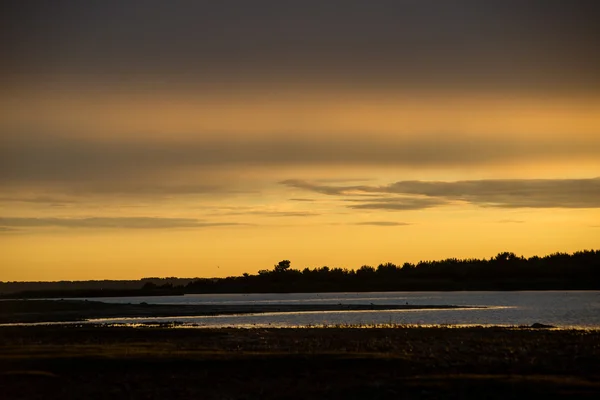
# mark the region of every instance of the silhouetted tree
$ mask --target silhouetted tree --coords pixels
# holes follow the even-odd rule
[[[290,269],[291,265],[291,262],[288,260],[283,260],[278,263],[278,264],[274,266],[274,271],[277,272],[284,272]]]

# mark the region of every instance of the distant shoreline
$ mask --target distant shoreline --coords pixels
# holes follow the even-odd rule
[[[384,293],[405,292],[409,293],[416,292],[507,292],[530,291],[538,292],[567,291],[600,291],[600,287],[570,287],[552,286],[545,288],[524,287],[504,288],[485,287],[467,288],[448,288],[444,289],[424,287],[414,288],[381,289],[367,290],[352,290],[348,289],[317,291],[229,291],[222,292],[220,291],[200,292],[184,292],[180,290],[170,291],[148,291],[144,290],[118,291],[107,290],[105,291],[60,291],[20,292],[5,294],[0,294],[0,301],[25,300],[44,300],[48,299],[57,300],[72,300],[106,298],[163,297],[194,295],[237,295],[292,294],[305,293],[309,294],[320,293]]]

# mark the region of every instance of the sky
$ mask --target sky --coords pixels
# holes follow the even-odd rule
[[[265,1],[59,1],[2,1],[0,18],[0,281],[110,279],[136,279],[144,277],[218,277],[268,269],[285,258],[296,268],[329,266],[345,268],[448,258],[488,258],[507,250],[526,256],[600,248],[600,17],[597,0],[441,1],[423,0]]]

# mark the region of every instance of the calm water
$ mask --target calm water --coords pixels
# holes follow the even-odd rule
[[[459,325],[530,325],[536,322],[563,327],[580,327],[600,329],[600,291],[520,291],[514,292],[412,292],[277,294],[220,294],[155,297],[95,298],[90,300],[118,303],[181,304],[338,304],[391,304],[487,306],[487,309],[387,311],[357,311],[274,313],[227,316],[195,317],[166,317],[147,319],[129,319],[93,320],[89,322],[130,323],[173,321],[209,327],[234,326],[272,326],[276,327],[318,325],[353,324],[384,324],[388,323],[430,325],[444,324]]]

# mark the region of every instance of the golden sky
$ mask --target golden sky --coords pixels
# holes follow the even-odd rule
[[[536,0],[475,2],[392,1],[368,2],[349,0],[342,2],[172,2],[88,2],[66,1],[56,5],[15,6],[4,11],[1,50],[8,60],[0,69],[0,280],[125,279],[153,276],[203,277],[253,273],[288,258],[296,268],[324,266],[354,268],[388,261],[398,263],[454,257],[489,257],[506,250],[527,256],[600,247],[600,94],[597,7],[592,1],[557,2]]]

